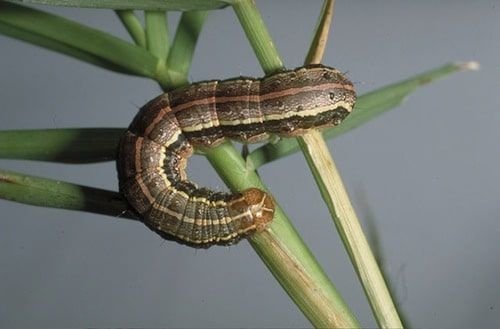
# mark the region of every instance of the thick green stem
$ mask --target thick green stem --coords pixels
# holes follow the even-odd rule
[[[345,303],[316,260],[302,240],[281,208],[277,204],[277,210],[270,228],[261,233],[255,234],[249,239],[252,246],[287,293],[316,328],[354,328],[359,327],[358,322]],[[265,187],[256,173],[252,171],[247,171],[245,161],[231,143],[226,143],[216,148],[205,150],[207,158],[227,185],[234,191],[240,191],[250,187],[257,187],[265,190]]]
[[[161,63],[165,65],[169,49],[168,36],[167,22],[166,13],[163,11],[145,11],[146,33],[146,40],[147,48],[159,61]]]
[[[258,234],[251,238],[251,244],[292,299],[315,327],[359,327],[357,320],[350,311],[333,284],[327,277],[282,210],[278,207],[273,223],[268,231]],[[238,1],[234,6],[235,11],[255,53],[264,70],[268,74],[282,70],[283,66],[281,59],[253,1]],[[226,183],[234,189],[246,188],[250,186],[241,186],[228,177],[224,170],[217,167],[221,164],[211,160],[221,176],[225,178]],[[253,175],[258,178],[254,172],[246,170],[245,179]],[[219,148],[208,153],[209,160],[215,152],[219,152]],[[223,161],[227,154],[218,158]]]

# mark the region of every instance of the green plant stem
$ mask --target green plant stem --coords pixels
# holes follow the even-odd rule
[[[0,198],[8,200],[36,206],[67,209],[72,210],[84,211],[111,216],[118,218],[136,219],[131,213],[127,212],[128,207],[122,196],[119,193],[60,181],[21,174],[5,170],[0,170]]]
[[[256,234],[251,239],[251,244],[289,295],[315,327],[359,327],[358,322],[319,265],[280,208],[279,207],[270,229],[262,234]],[[269,74],[283,69],[282,61],[263,22],[259,12],[252,1],[239,1],[233,6],[237,16],[265,72]],[[235,184],[233,180],[228,178],[223,169],[219,168],[220,164],[210,159],[214,151],[209,151],[207,155],[220,175],[224,177],[227,184],[233,188],[237,189],[245,187]],[[250,175],[258,176],[251,171],[247,171],[246,178]],[[295,276],[303,278],[303,280],[295,280]],[[221,162],[226,156],[219,157]]]
[[[147,47],[146,46],[146,37],[144,29],[141,23],[135,14],[133,10],[115,10],[116,13],[120,19],[122,23],[136,44],[137,45],[143,48]]]
[[[335,4],[335,0],[325,0],[323,4],[313,38],[308,53],[304,62],[306,64],[318,64],[322,62],[324,53],[327,45],[329,32],[331,24],[333,20]]]
[[[266,74],[271,74],[284,69],[283,63],[280,56],[270,35],[254,2],[245,0],[234,1],[233,8],[254,51],[258,58],[259,62]]]
[[[398,313],[390,294],[385,281],[362,230],[359,222],[332,156],[320,132],[315,129],[296,139],[304,155],[331,215],[365,292],[377,322],[381,328],[403,328]],[[304,64],[317,64],[322,61],[334,12],[334,0],[326,0],[321,12],[317,28]]]
[[[147,48],[159,61],[160,65],[165,65],[168,54],[169,48],[168,34],[167,23],[167,17],[165,11],[145,11],[146,37],[146,42]]]
[[[162,87],[171,84],[168,77],[166,62],[169,50],[168,30],[166,13],[163,11],[145,11],[146,40],[146,44],[148,51],[157,58],[156,79]]]
[[[19,159],[45,161],[68,163],[87,163],[107,161],[113,161],[116,157],[116,150],[120,136],[124,133],[124,129],[118,128],[77,128],[73,129],[59,129],[25,130],[0,131],[0,158],[9,159]]]
[[[277,209],[272,223],[269,229],[261,233],[253,235],[249,240],[252,246],[271,272],[289,295],[315,327],[322,328],[355,328],[360,326],[328,278],[306,246],[283,211],[277,203]],[[250,187],[256,187],[267,190],[256,173],[247,171],[245,161],[231,143],[227,142],[218,147],[205,150],[207,158],[227,185],[234,191],[240,191]]]
[[[167,17],[165,11],[145,11],[146,39],[147,48],[151,54],[152,54],[158,59],[156,71],[156,79],[162,87],[167,86],[171,84],[168,77],[166,62],[169,50],[169,45],[167,23]]]
[[[177,87],[188,83],[187,77],[188,75],[198,38],[208,13],[207,11],[191,11],[182,13],[172,45],[171,50],[168,57],[167,64],[169,79],[175,87]]]
[[[380,328],[402,328],[402,324],[384,279],[367,241],[343,183],[334,161],[322,136],[319,132],[311,132],[298,139],[300,145],[324,200],[328,208],[356,271]]]

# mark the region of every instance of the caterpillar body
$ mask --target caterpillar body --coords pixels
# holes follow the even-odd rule
[[[255,232],[264,230],[274,217],[274,201],[266,192],[253,188],[235,194],[216,192],[206,188],[201,188],[187,179],[185,170],[187,161],[196,146],[214,147],[227,138],[245,143],[253,143],[267,140],[270,136],[291,137],[306,133],[310,129],[336,126],[352,111],[356,97],[353,85],[339,70],[321,65],[311,65],[285,71],[258,79],[241,77],[233,79],[198,82],[163,94],[144,105],[135,117],[120,141],[117,164],[120,191],[149,228],[166,238],[196,247],[231,244]]]

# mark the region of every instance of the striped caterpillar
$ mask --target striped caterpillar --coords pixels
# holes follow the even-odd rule
[[[117,164],[120,190],[148,227],[165,238],[196,247],[208,247],[215,244],[226,245],[234,243],[254,232],[263,231],[274,216],[274,201],[268,194],[256,188],[251,188],[236,194],[215,192],[206,188],[200,188],[187,179],[185,170],[187,161],[196,146],[213,147],[219,144],[226,138],[246,143],[253,143],[267,140],[270,136],[291,137],[306,133],[310,129],[337,126],[353,109],[356,96],[352,83],[336,69],[320,65],[311,65],[282,72],[259,79],[242,77],[233,79],[200,82],[165,93],[152,100],[142,107],[120,141]]]

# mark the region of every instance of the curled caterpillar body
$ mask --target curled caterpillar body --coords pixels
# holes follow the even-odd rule
[[[265,141],[271,136],[290,137],[306,133],[310,129],[336,126],[352,111],[356,97],[353,84],[336,69],[320,65],[311,65],[257,79],[243,77],[227,80],[215,80],[196,83],[161,95],[142,107],[120,141],[117,164],[120,190],[130,204],[141,216],[147,226],[167,239],[171,239],[196,247],[208,247],[215,244],[225,245],[234,243],[254,232],[263,230],[271,221],[274,215],[274,202],[268,194],[258,189],[252,188],[236,194],[222,193],[198,187],[187,179],[185,170],[188,158],[192,155],[194,146],[214,147],[227,138],[246,143]]]

